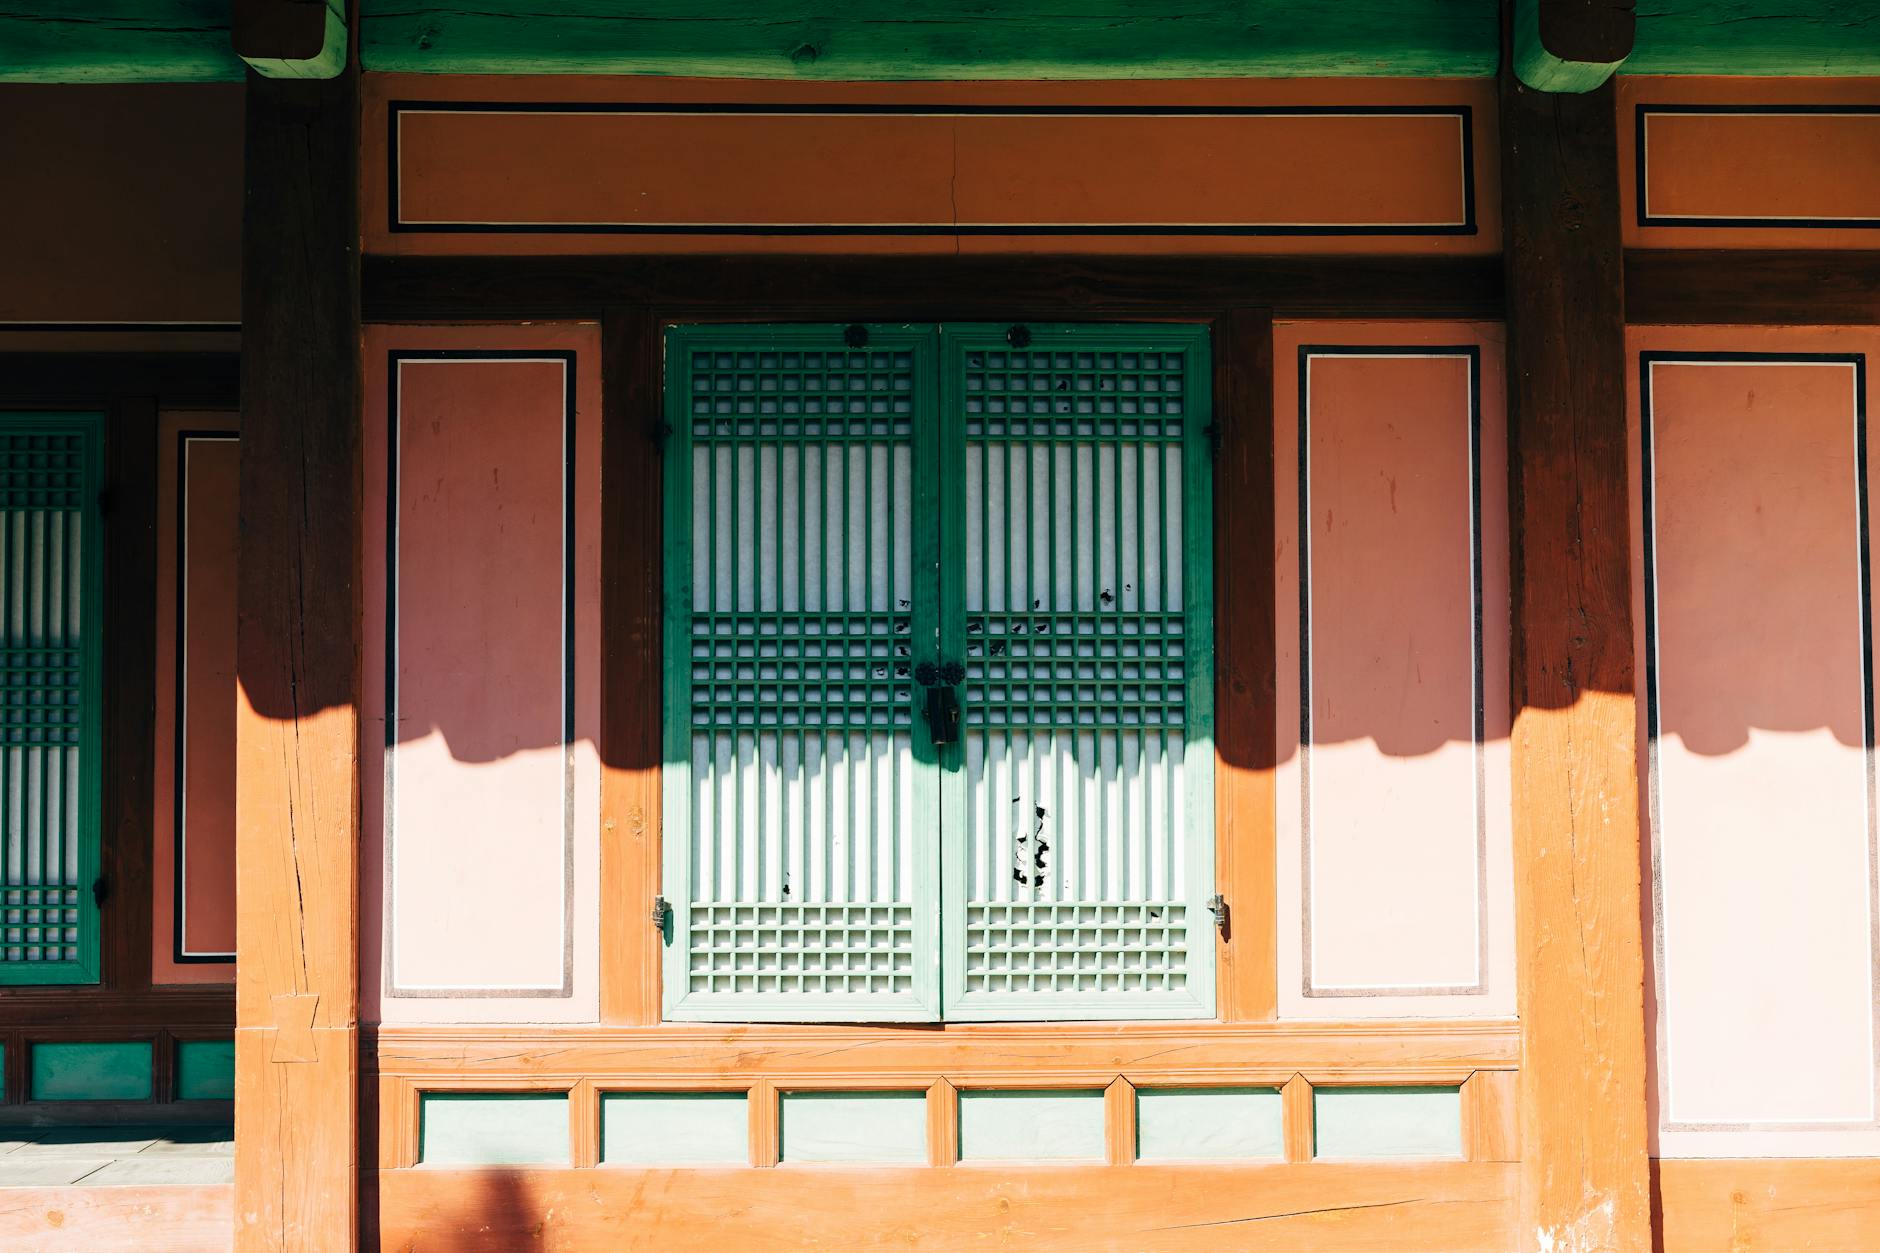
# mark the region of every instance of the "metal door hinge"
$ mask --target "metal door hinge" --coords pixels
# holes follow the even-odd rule
[[[663,451],[673,432],[671,426],[663,420],[655,420],[651,425],[649,433],[652,442],[656,449]]]
[[[1211,453],[1218,455],[1222,446],[1222,434],[1219,424],[1211,422],[1204,429],[1204,434],[1208,440]]]
[[[1222,895],[1217,894],[1210,897],[1207,902],[1206,907],[1213,916],[1216,927],[1223,935],[1227,934],[1229,922],[1229,906]]]
[[[93,881],[92,890],[95,906],[101,907],[110,896],[111,886],[109,877],[101,876]]]
[[[672,916],[672,910],[666,899],[661,895],[655,897],[651,913],[651,919],[655,928],[663,932],[666,928]]]

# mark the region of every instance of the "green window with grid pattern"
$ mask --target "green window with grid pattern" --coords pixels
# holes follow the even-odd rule
[[[1210,397],[1206,330],[1187,326],[948,326],[729,326],[672,328],[667,341],[664,893],[670,904],[664,986],[669,1018],[720,1021],[897,1021],[1212,1017],[1213,804]]]
[[[93,886],[99,874],[100,687],[103,548],[98,504],[101,482],[103,422],[96,413],[0,414],[0,813],[4,813],[4,851],[0,863],[0,984],[96,982],[99,976],[98,913]]]

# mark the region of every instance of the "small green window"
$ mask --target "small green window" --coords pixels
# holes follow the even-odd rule
[[[100,688],[103,551],[99,511],[103,426],[100,414],[0,414],[0,814],[5,843],[0,866],[0,984],[95,982],[99,978],[98,914],[93,887],[99,873]]]
[[[669,1017],[710,1020],[967,1020],[1213,1016],[1212,581],[1209,359],[1205,328],[1177,326],[926,326],[676,327],[667,340],[665,798],[665,893],[674,908],[664,984]]]

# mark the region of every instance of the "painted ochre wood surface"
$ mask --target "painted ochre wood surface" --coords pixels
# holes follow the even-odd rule
[[[323,83],[251,79],[247,94],[247,218],[244,235],[242,542],[238,551],[237,746],[238,897],[236,1247],[242,1250],[350,1248],[357,1232],[358,792],[359,584],[359,343],[356,247],[356,76]]]
[[[815,84],[677,79],[371,77],[366,81],[366,249],[392,254],[843,253],[1141,253],[1151,237],[1156,252],[1491,253],[1499,242],[1490,189],[1497,176],[1491,93],[1483,80],[1052,83]],[[1172,195],[1169,187],[1212,187],[1201,200]],[[1162,137],[1172,128],[1188,138],[1174,145]]]
[[[233,1222],[233,1188],[227,1184],[206,1186],[157,1186],[18,1188],[0,1189],[0,1244],[16,1253],[66,1253],[77,1248],[97,1253],[145,1253],[153,1249],[226,1249]]]
[[[1714,1250],[1747,1253],[1765,1250],[1859,1250],[1869,1248],[1880,1225],[1880,1171],[1872,1160],[1807,1159],[1780,1161],[1741,1159],[1710,1161],[1656,1161],[1653,1165],[1663,1253],[1709,1253]]]
[[[1507,1253],[1516,1167],[1488,1163],[1420,1162],[1389,1164],[977,1167],[847,1170],[784,1166],[771,1170],[612,1170],[489,1174],[441,1170],[384,1172],[377,1181],[384,1247],[476,1253],[528,1246],[559,1251],[666,1247],[691,1238],[748,1250],[818,1249],[837,1243],[947,1247],[978,1242],[1041,1250],[1175,1251],[1251,1247],[1287,1253],[1337,1249],[1351,1253],[1399,1253],[1406,1248],[1440,1248],[1452,1253]],[[656,1228],[646,1226],[648,1212],[666,1216]]]
[[[1523,1048],[1521,1111],[1522,1203],[1518,1248],[1630,1251],[1650,1246],[1645,1114],[1645,1043],[1624,423],[1623,301],[1614,100],[1610,86],[1584,96],[1544,96],[1502,77],[1502,123],[1508,150],[1503,187],[1507,248],[1510,423],[1515,534],[1514,784],[1517,953]]]
[[[1815,80],[1623,77],[1617,91],[1618,156],[1624,238],[1628,246],[1653,248],[1874,250],[1880,244],[1880,80],[1869,78]]]

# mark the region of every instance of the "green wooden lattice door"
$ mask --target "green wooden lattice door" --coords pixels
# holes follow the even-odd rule
[[[669,1017],[707,1020],[965,1020],[1212,1016],[1212,641],[1208,363],[1205,330],[1172,326],[1043,326],[1015,347],[1001,326],[867,326],[866,344],[850,345],[841,326],[674,328],[667,343],[665,893],[672,906],[664,987]],[[924,712],[921,664],[961,667],[959,738],[936,748]]]
[[[0,414],[0,811],[4,816],[4,858],[0,865],[0,983],[80,983],[98,980],[98,913],[93,890],[98,868],[100,737],[99,700],[102,551],[98,510],[103,426],[93,414]]]

